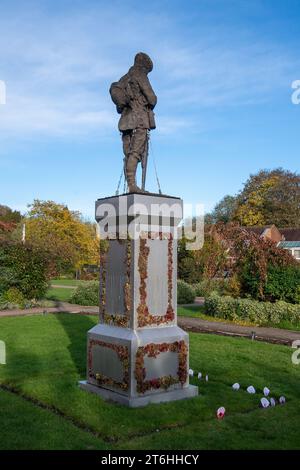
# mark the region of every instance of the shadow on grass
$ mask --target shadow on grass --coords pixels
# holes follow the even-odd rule
[[[83,333],[87,338],[87,333],[96,323],[94,319],[98,317],[91,317],[84,315],[80,316],[78,315],[76,323],[73,320],[73,316],[66,314],[58,314],[56,317],[59,322],[63,328],[69,339],[69,344],[68,349],[73,362],[79,376],[81,378],[85,377],[86,373],[86,365],[87,343],[82,341],[82,337]]]

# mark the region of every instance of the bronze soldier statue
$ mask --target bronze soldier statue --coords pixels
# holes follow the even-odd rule
[[[157,98],[152,88],[147,75],[153,68],[153,63],[149,56],[145,53],[139,52],[135,57],[134,64],[124,76],[118,82],[114,82],[110,88],[110,93],[113,101],[116,105],[118,113],[121,114],[118,127],[122,135],[124,157],[124,170],[129,192],[145,192],[145,183],[147,164],[149,131],[156,128],[153,110],[157,102]],[[141,162],[143,171],[142,182],[142,188],[139,188],[136,183],[136,177],[137,165]]]

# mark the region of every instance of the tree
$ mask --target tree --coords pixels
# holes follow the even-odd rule
[[[215,207],[211,213],[206,215],[206,222],[211,224],[219,222],[223,222],[226,223],[232,220],[233,217],[236,210],[236,206],[237,202],[235,196],[225,195],[221,200]]]
[[[21,219],[21,215],[19,211],[14,211],[7,206],[3,205],[0,205],[0,240],[9,240],[14,238],[15,233],[17,229],[20,224]]]
[[[21,215],[19,211],[14,211],[10,208],[8,206],[2,205],[0,203],[0,221],[6,223],[12,223],[16,224],[20,222],[21,220]]]
[[[178,278],[187,282],[194,283],[198,282],[198,278],[200,273],[198,273],[193,254],[193,251],[186,249],[186,241],[184,237],[178,241]]]
[[[227,248],[229,258],[236,260],[232,267],[234,272],[238,276],[241,286],[241,290],[243,294],[251,296],[260,300],[265,300],[270,293],[268,290],[268,281],[270,283],[269,275],[275,270],[277,275],[279,271],[283,277],[291,269],[300,270],[298,263],[288,251],[280,248],[272,241],[261,237],[255,233],[247,230],[236,223],[231,223],[227,224],[219,223],[214,227],[215,237]],[[292,275],[296,278],[293,271]]]
[[[260,170],[256,175],[251,175],[245,184],[243,189],[238,195],[236,201],[236,209],[232,218],[238,221],[242,225],[250,226],[255,225],[260,226],[274,224],[281,228],[299,226],[300,220],[300,175],[280,168],[273,170]]]
[[[96,236],[95,224],[84,222],[79,212],[69,210],[67,206],[50,201],[44,201],[36,200],[29,207],[29,211],[25,220],[26,228],[26,240],[33,245],[47,251],[51,264],[52,275],[59,274],[80,269],[85,264],[98,264],[99,250],[99,242]]]
[[[185,239],[179,240],[178,247],[178,274],[179,278],[191,284],[199,282],[204,278],[207,279],[212,279],[218,275],[223,276],[225,264],[227,258],[226,249],[207,232],[205,235],[204,244],[200,250],[187,250]]]
[[[15,226],[16,225],[10,222],[4,222],[0,220],[0,234],[4,239],[4,235],[8,234],[6,233],[10,233],[14,230]]]
[[[217,241],[212,237],[211,233],[206,233],[205,235],[204,244],[201,250],[195,250],[194,256],[198,270],[202,273],[202,277],[206,279],[212,279],[219,276],[223,278],[227,257],[226,250],[222,244]]]

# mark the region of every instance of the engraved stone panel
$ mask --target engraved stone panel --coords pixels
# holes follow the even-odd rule
[[[147,304],[150,314],[155,315],[165,315],[168,305],[168,240],[148,240],[147,245],[150,249],[148,260],[147,272],[148,276],[146,281],[147,291]]]
[[[177,377],[178,373],[178,352],[173,352],[168,351],[160,353],[156,358],[145,356],[144,359],[144,363],[146,371],[146,376],[145,381],[150,380],[162,377],[171,375],[173,377]]]
[[[103,375],[112,379],[117,382],[122,382],[124,373],[123,367],[116,352],[110,348],[96,345],[94,345],[92,351],[92,365],[93,373],[95,374],[99,373]]]
[[[124,314],[124,284],[126,280],[126,268],[125,264],[126,254],[126,245],[125,241],[120,241],[115,240],[110,242],[110,248],[108,252],[107,261],[106,284],[106,314]]]

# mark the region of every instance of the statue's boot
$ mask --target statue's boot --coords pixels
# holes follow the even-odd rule
[[[128,190],[131,194],[131,192],[138,193],[143,193],[143,190],[137,186],[136,181],[136,172],[139,159],[134,154],[130,154],[127,160],[126,169],[126,177],[128,186]]]

